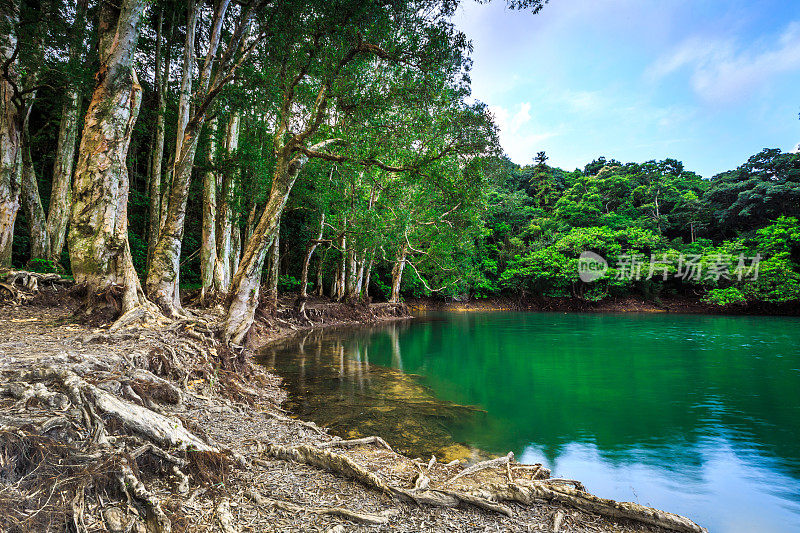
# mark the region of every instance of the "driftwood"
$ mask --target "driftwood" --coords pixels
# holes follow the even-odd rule
[[[258,505],[264,507],[273,507],[291,513],[300,513],[304,512],[316,514],[324,514],[339,517],[356,523],[370,525],[380,525],[388,523],[388,517],[384,515],[373,514],[369,513],[361,513],[338,507],[306,507],[290,502],[268,498],[263,496],[252,488],[245,493]]]

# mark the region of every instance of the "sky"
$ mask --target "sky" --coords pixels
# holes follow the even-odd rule
[[[489,105],[499,126],[501,144],[514,163],[529,164],[538,151],[545,150],[551,165],[573,170],[602,155],[625,162],[673,157],[684,162],[686,168],[706,177],[734,168],[765,147],[792,151],[800,140],[800,0],[551,0],[538,15],[506,9],[504,0],[489,3],[463,2],[454,21],[473,43],[472,97]]]

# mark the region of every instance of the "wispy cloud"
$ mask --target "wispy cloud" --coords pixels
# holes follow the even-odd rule
[[[697,95],[710,102],[734,102],[750,94],[756,89],[769,83],[773,77],[781,73],[800,70],[800,22],[795,21],[789,24],[777,38],[771,42],[762,41],[749,46],[743,46],[731,39],[717,39],[701,37],[692,37],[685,40],[670,53],[658,59],[648,70],[646,74],[651,80],[660,80],[682,69],[689,69],[691,87]]]
[[[501,144],[508,155],[515,161],[526,162],[531,159],[536,150],[541,149],[541,143],[559,134],[559,131],[546,131],[532,121],[531,109],[533,105],[529,102],[522,102],[514,108],[508,108],[500,106],[490,106],[490,110],[493,114],[500,131],[499,135]]]

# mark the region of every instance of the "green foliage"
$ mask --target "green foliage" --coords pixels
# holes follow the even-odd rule
[[[703,299],[704,301],[721,307],[744,303],[748,300],[737,287],[729,287],[722,289],[711,289]]]
[[[297,292],[300,286],[300,280],[292,276],[284,274],[279,276],[278,283],[278,288],[279,292]]]
[[[44,259],[31,259],[28,263],[27,268],[28,270],[39,273],[55,273],[58,271],[57,266],[53,261]]]

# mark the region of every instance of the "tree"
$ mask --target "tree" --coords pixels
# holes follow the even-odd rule
[[[141,89],[133,64],[145,4],[145,0],[124,0],[119,7],[106,1],[101,5],[98,24],[100,65],[96,83],[86,115],[75,174],[69,236],[70,261],[76,282],[85,287],[88,295],[87,314],[104,301],[102,295],[120,290],[122,299],[121,310],[123,314],[148,304],[133,266],[128,236],[127,212],[129,184],[126,156],[130,143],[132,129],[137,117],[141,100]]]

